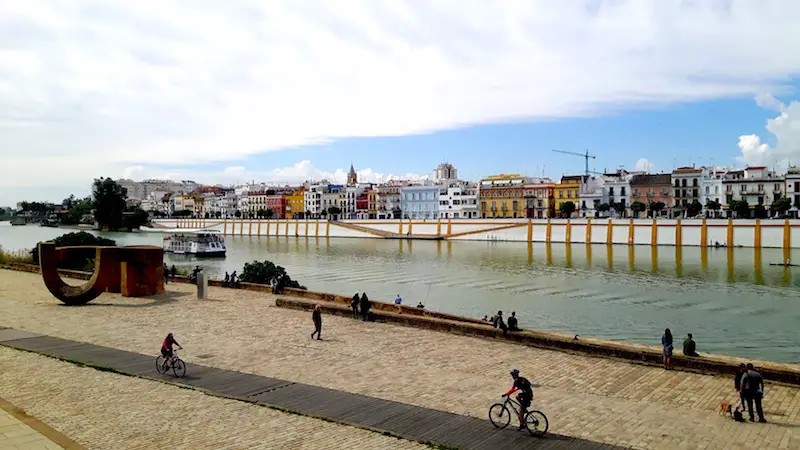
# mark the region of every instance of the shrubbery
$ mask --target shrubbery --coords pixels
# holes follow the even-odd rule
[[[277,279],[279,286],[301,289],[306,289],[306,287],[301,285],[296,281],[291,279],[284,268],[266,260],[264,261],[254,261],[251,263],[245,263],[242,273],[239,277],[239,281],[252,283],[265,284],[270,284],[273,278]]]
[[[117,246],[114,240],[96,236],[88,232],[80,231],[65,234],[53,240],[57,247],[74,246]],[[59,264],[59,268],[79,270],[91,270],[94,264],[94,258],[80,259],[82,260],[66,261]],[[31,252],[32,263],[39,265],[39,260],[38,243]]]

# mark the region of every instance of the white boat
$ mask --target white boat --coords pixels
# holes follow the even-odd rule
[[[166,253],[189,255],[201,257],[224,257],[226,253],[226,248],[224,238],[221,233],[213,231],[205,231],[201,232],[187,232],[173,233],[163,238],[163,248]]]

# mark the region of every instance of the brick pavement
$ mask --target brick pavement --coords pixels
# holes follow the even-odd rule
[[[190,449],[357,449],[425,449],[424,445],[379,434],[374,432],[274,410],[246,403],[209,396],[199,392],[159,383],[78,366],[38,355],[0,347],[0,367],[13,367],[0,373],[0,393],[17,405],[46,422],[89,449],[112,449],[151,450],[155,448]],[[63,447],[30,447],[44,450]]]
[[[170,292],[156,299],[125,299],[108,293],[84,308],[61,307],[45,290],[38,275],[0,270],[0,307],[4,308],[3,325],[138,352],[155,354],[164,335],[171,330],[188,350],[186,359],[193,362],[343,390],[483,418],[487,407],[509,386],[508,368],[517,367],[537,384],[534,403],[550,416],[552,432],[628,447],[647,448],[800,448],[800,388],[768,385],[764,405],[770,425],[739,424],[717,415],[715,410],[722,398],[734,399],[731,379],[680,372],[670,372],[625,362],[524,347],[503,342],[464,337],[411,328],[325,317],[322,343],[308,339],[312,324],[306,312],[275,309],[270,295],[211,288],[211,301],[193,301],[189,285],[168,285]]]
[[[42,434],[23,422],[7,411],[0,409],[0,450],[63,450],[63,447],[52,441]]]

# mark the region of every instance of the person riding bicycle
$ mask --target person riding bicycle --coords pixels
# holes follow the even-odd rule
[[[527,408],[531,405],[533,394],[531,383],[526,378],[519,376],[519,369],[513,369],[510,373],[514,381],[510,390],[502,396],[506,397],[517,391],[521,393],[517,396],[520,406],[519,418],[520,420],[520,425],[519,429],[521,430],[525,428],[525,416]]]
[[[174,355],[173,345],[175,345],[182,350],[182,346],[176,341],[171,332],[166,336],[163,342],[161,348],[161,355],[165,358],[164,363],[165,367],[170,363]]]

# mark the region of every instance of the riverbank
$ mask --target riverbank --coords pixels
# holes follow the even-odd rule
[[[537,243],[610,244],[689,247],[731,247],[776,248],[787,250],[800,247],[800,220],[758,220],[706,219],[676,220],[664,219],[495,219],[351,220],[278,219],[274,220],[214,219],[153,219],[153,229],[204,229],[217,231],[225,235],[242,236],[347,237],[351,238],[425,240],[458,240],[501,241]]]
[[[273,307],[277,298],[267,293],[211,287],[209,301],[195,301],[191,284],[171,283],[164,295],[142,299],[124,299],[116,294],[105,294],[85,307],[65,308],[46,291],[38,275],[0,269],[0,306],[4,313],[0,325],[130,351],[156,355],[162,336],[171,331],[187,350],[182,355],[190,362],[347,391],[485,419],[486,411],[510,385],[509,368],[518,368],[536,384],[534,404],[549,415],[552,432],[632,448],[791,448],[799,446],[800,388],[768,384],[765,405],[769,425],[736,424],[716,413],[720,400],[734,398],[731,379],[629,364],[615,359],[597,358],[415,328],[361,321],[325,315],[323,325],[323,341],[311,341],[308,336],[313,328],[308,312]],[[456,386],[442,389],[443,384]]]

